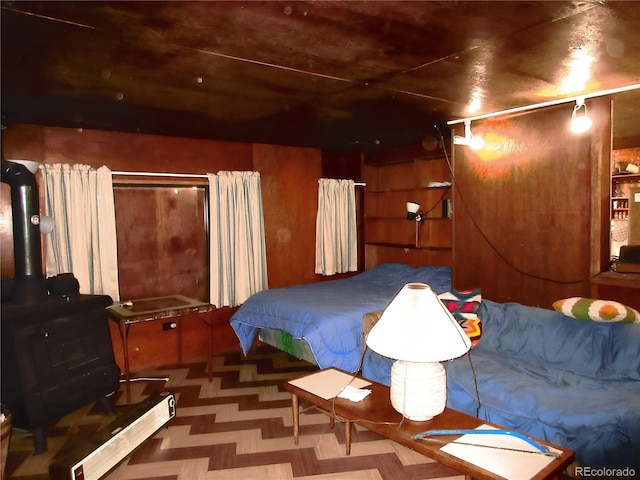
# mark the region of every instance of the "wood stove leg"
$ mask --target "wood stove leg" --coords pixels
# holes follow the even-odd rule
[[[38,455],[47,452],[47,442],[46,437],[44,431],[44,427],[35,427],[31,430],[34,446],[34,454]]]

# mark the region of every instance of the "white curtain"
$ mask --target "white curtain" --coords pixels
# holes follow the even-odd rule
[[[53,232],[45,237],[45,259],[47,276],[54,276],[61,273],[73,273],[80,285],[80,293],[109,295],[114,301],[119,300],[116,227],[113,188],[111,171],[105,166],[96,170],[87,165],[78,165],[54,164],[42,166],[46,215],[53,217],[55,226]]]
[[[256,172],[234,172],[222,171],[215,174],[208,174],[210,202],[210,302],[218,307],[227,306],[235,307],[241,304],[252,294],[268,288],[265,239],[260,174]]]
[[[320,179],[318,193],[318,207],[316,223],[316,261],[315,274],[330,275],[357,270],[357,236],[355,190],[354,180]]]

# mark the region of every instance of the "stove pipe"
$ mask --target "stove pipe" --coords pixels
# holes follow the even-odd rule
[[[42,262],[38,189],[35,177],[24,165],[1,159],[1,181],[10,185],[11,189],[15,275],[15,285],[11,301],[17,304],[34,303],[45,299],[48,294],[42,267]]]

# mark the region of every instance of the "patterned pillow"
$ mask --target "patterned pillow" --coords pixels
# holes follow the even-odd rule
[[[469,337],[473,348],[480,340],[482,333],[481,319],[477,315],[482,301],[481,290],[452,290],[438,295],[439,298],[459,323],[461,327]]]
[[[553,302],[553,308],[557,311],[566,315],[579,319],[602,322],[640,323],[640,313],[632,308],[615,301],[584,298],[580,297],[572,297]]]

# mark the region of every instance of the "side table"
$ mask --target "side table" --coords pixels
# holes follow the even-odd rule
[[[608,271],[600,274],[591,279],[590,284],[590,296],[593,298],[599,298],[617,301],[636,309],[640,309],[640,273],[623,273]]]
[[[214,305],[181,295],[166,296],[140,299],[126,302],[122,302],[107,308],[107,317],[117,323],[123,344],[125,377],[127,401],[130,401],[130,369],[128,340],[130,327],[139,323],[172,319],[179,320],[182,316],[207,314],[203,320],[209,328],[209,349],[208,360],[209,382],[213,379],[213,322],[209,314],[216,309]],[[182,349],[182,329],[178,325],[179,361],[181,361]]]

